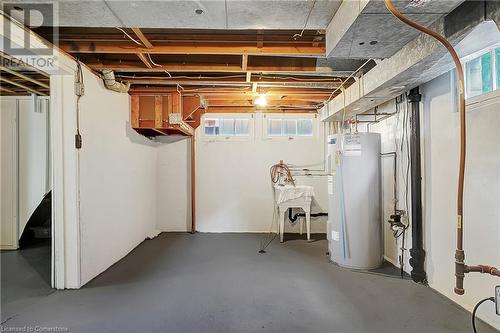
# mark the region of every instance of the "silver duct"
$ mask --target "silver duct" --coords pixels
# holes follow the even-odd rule
[[[112,70],[103,70],[102,73],[105,87],[110,90],[121,93],[126,93],[128,92],[130,87],[130,83],[124,83],[116,81],[114,73]]]

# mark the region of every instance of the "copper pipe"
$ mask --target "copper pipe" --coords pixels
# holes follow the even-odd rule
[[[478,265],[476,266],[466,266],[465,269],[465,273],[473,272],[486,273],[491,275],[498,276],[500,277],[500,271],[498,268],[490,266],[484,265]]]
[[[406,24],[438,40],[447,50],[451,56],[456,66],[458,81],[459,113],[460,119],[460,153],[458,182],[457,201],[457,246],[455,254],[455,268],[456,284],[454,290],[455,294],[463,295],[465,291],[463,287],[463,282],[465,273],[474,272],[482,272],[478,267],[491,268],[484,272],[493,275],[499,276],[499,270],[497,268],[484,265],[474,266],[465,266],[465,255],[463,249],[463,205],[464,183],[466,152],[466,117],[465,106],[464,83],[464,76],[462,64],[455,50],[449,41],[445,37],[434,31],[418,24],[400,13],[395,7],[390,0],[383,0],[389,11],[400,20]]]

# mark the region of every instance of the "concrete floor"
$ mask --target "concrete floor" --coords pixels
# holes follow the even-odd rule
[[[156,239],[144,242],[126,257],[80,290],[52,291],[41,277],[20,252],[2,252],[1,318],[4,327],[38,326],[67,328],[72,332],[331,332],[470,332],[470,314],[428,288],[398,278],[350,271],[329,263],[325,255],[326,240],[308,243],[301,239],[290,240],[281,245],[275,241],[270,245],[266,254],[257,254],[261,235],[243,234],[162,234]],[[480,333],[495,332],[491,327],[479,323]]]

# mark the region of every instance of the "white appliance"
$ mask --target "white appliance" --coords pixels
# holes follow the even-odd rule
[[[332,135],[328,136],[328,158],[331,174],[328,178],[329,210],[327,229],[327,235],[329,246],[330,260],[341,266],[356,269],[372,269],[380,266],[383,260],[383,248],[381,208],[381,179],[380,155],[381,139],[379,133],[352,133],[354,134]]]

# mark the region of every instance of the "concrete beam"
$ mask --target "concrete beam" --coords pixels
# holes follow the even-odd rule
[[[338,121],[366,111],[387,101],[408,90],[426,82],[450,70],[454,67],[451,59],[444,47],[429,36],[422,34],[406,45],[393,56],[379,62],[377,66],[358,80],[343,92],[333,99],[322,111],[321,115],[323,121]],[[460,56],[464,57],[484,48],[500,43],[500,34],[497,25],[494,21],[484,21],[485,16],[478,15],[477,17],[469,18],[468,22],[452,35],[447,38],[455,45]],[[445,30],[449,30],[450,17],[440,19],[432,25],[432,29],[444,34]],[[499,5],[494,11],[485,17],[498,17]],[[451,12],[451,17],[460,13]]]
[[[345,0],[341,5],[327,28],[326,41],[326,53],[328,57],[359,58],[387,58],[395,54],[400,48],[418,35],[418,31],[402,24],[386,8],[384,2],[379,0]],[[395,6],[403,13],[424,26],[429,26],[441,17],[451,11],[464,0],[423,1],[418,4],[408,0],[395,1]]]
[[[328,26],[326,33],[326,53],[327,57],[331,57],[334,49],[340,44],[342,39],[353,26],[363,10],[370,0],[353,0],[351,1],[343,1]]]

